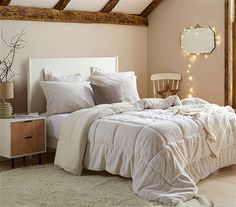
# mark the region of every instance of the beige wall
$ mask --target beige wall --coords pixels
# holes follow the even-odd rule
[[[138,77],[138,87],[141,98],[147,96],[147,27],[111,25],[99,25],[59,23],[31,22],[14,21],[0,21],[0,25],[3,29],[6,37],[10,37],[25,28],[27,35],[26,39],[28,43],[24,49],[19,51],[14,66],[14,71],[20,75],[15,80],[15,98],[13,103],[16,112],[22,112],[26,111],[26,81],[27,57],[41,58],[48,57],[78,57],[109,56],[118,55],[120,71],[133,70],[135,71]],[[0,45],[0,58],[6,52],[6,48]]]
[[[149,17],[148,38],[148,79],[152,73],[167,72],[180,72],[183,77],[180,96],[187,97],[189,87],[187,87],[188,80],[188,76],[186,72],[188,63],[188,59],[182,52],[180,48],[180,35],[183,28],[196,26],[198,24],[202,26],[208,25],[216,28],[216,36],[220,35],[221,39],[220,44],[206,60],[203,56],[198,56],[196,62],[192,65],[191,72],[193,80],[190,84],[194,91],[193,95],[207,100],[214,103],[220,104],[224,104],[224,22],[224,0],[163,0],[157,9],[156,8]],[[149,95],[152,95],[151,84],[149,80]]]
[[[14,71],[19,74],[15,81],[15,98],[13,102],[16,113],[26,111],[26,79],[27,57],[68,57],[107,56],[118,55],[120,70],[125,71],[130,69],[135,70],[138,77],[138,87],[141,97],[152,96],[152,88],[150,78],[150,74],[161,72],[180,72],[183,77],[180,96],[185,98],[188,94],[189,87],[187,87],[188,79],[187,69],[188,59],[183,53],[180,48],[180,35],[183,28],[198,25],[208,25],[216,28],[216,34],[221,36],[221,43],[206,60],[203,56],[199,56],[194,64],[192,64],[191,73],[193,80],[190,84],[194,91],[193,95],[218,104],[224,104],[224,0],[163,0],[159,6],[149,17],[149,27],[110,25],[55,23],[35,22],[13,21],[0,21],[0,27],[3,28],[5,36],[10,37],[25,28],[27,35],[27,45],[23,50],[19,51],[14,66]],[[6,48],[0,43],[0,57],[6,53]]]

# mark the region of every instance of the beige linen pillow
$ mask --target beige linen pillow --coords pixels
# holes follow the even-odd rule
[[[115,75],[111,75],[113,76],[90,76],[89,81],[91,81],[91,83],[98,84],[105,84],[103,85],[110,84],[119,84],[121,88],[122,96],[124,102],[130,102],[140,100],[139,94],[138,94],[136,81],[137,77],[135,76],[127,75],[122,77],[118,77]]]
[[[70,74],[72,75],[59,75],[54,72],[54,71],[47,69],[44,68],[43,71],[43,79],[46,81],[64,82],[77,82],[84,81],[84,79],[80,73]]]
[[[89,82],[83,82],[73,83],[61,82],[45,81],[41,81],[40,84],[46,99],[47,105],[46,110],[47,108],[47,115],[48,115],[73,112],[80,109],[87,108],[91,107],[95,105],[93,97],[91,88]]]

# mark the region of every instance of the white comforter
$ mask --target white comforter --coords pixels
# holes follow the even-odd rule
[[[150,200],[157,200],[163,203],[172,205],[191,198],[197,194],[197,189],[195,183],[219,168],[236,163],[236,117],[231,108],[212,105],[198,99],[188,99],[180,102],[178,97],[174,96],[165,100],[157,99],[146,99],[133,103],[123,103],[97,106],[89,109],[81,110],[70,115],[64,123],[59,140],[56,153],[55,164],[60,166],[69,172],[80,175],[84,164],[85,168],[93,170],[103,170],[126,177],[131,177],[133,180],[133,189],[136,194]],[[224,130],[217,130],[222,127]]]

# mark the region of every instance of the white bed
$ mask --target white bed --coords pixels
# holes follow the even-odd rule
[[[236,163],[236,117],[230,108],[224,108],[206,103],[198,99],[188,99],[181,102],[176,96],[166,100],[143,100],[132,103],[123,103],[111,105],[102,105],[78,111],[67,117],[65,122],[61,125],[64,115],[48,117],[52,129],[51,136],[58,136],[58,128],[62,128],[58,142],[55,163],[67,171],[79,175],[84,167],[91,170],[105,170],[109,172],[133,179],[133,190],[137,195],[150,200],[157,200],[166,204],[173,205],[198,195],[196,183],[218,169]],[[61,61],[50,59],[50,61],[42,59],[33,60],[30,61],[29,74],[29,104],[31,110],[41,111],[46,105],[38,95],[37,100],[33,101],[36,92],[35,88],[38,83],[39,77],[38,71],[52,63],[53,70],[60,66],[62,70],[71,63],[64,59],[67,64],[61,64]],[[117,71],[117,58],[110,58],[102,60],[103,68],[109,65],[107,71]],[[86,59],[87,67],[85,74],[89,75],[90,67],[99,62],[98,59]],[[217,142],[212,142],[211,137],[216,134]],[[80,60],[74,65],[79,64],[74,68],[80,68]],[[212,128],[207,127],[209,122],[213,123]],[[218,119],[222,114],[223,120]],[[214,118],[216,112],[220,114]],[[72,73],[67,70],[67,74]],[[221,137],[222,141],[218,142]]]

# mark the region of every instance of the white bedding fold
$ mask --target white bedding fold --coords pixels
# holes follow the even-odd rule
[[[128,111],[139,110],[143,110],[144,108],[142,103],[118,103],[120,104],[102,105],[91,108],[77,111],[73,113],[68,117],[66,119],[62,127],[57,146],[56,154],[54,163],[59,166],[68,171],[74,174],[81,175],[83,167],[82,164],[83,159],[87,140],[88,133],[90,126],[94,120],[101,118],[101,117],[123,112]]]

